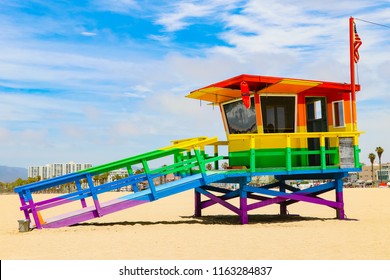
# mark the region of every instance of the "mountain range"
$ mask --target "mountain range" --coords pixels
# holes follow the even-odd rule
[[[18,179],[19,178],[23,179],[27,179],[28,175],[28,171],[26,168],[18,167],[0,166],[0,182],[12,182]]]

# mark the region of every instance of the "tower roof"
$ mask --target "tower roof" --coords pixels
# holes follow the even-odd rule
[[[295,94],[305,92],[315,95],[318,94],[324,95],[324,94],[347,93],[351,92],[351,84],[320,81],[300,79],[265,76],[243,74],[238,76],[212,84],[208,86],[192,91],[186,97],[202,100],[218,104],[235,99],[240,98],[241,96],[240,84],[244,80],[249,86],[250,92],[251,94],[255,93],[288,93]],[[356,85],[356,91],[360,91],[360,85]]]

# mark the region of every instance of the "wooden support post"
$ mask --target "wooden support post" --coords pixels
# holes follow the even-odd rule
[[[218,152],[218,144],[214,144],[214,157],[218,157],[219,153]],[[214,169],[217,170],[219,169],[219,162],[217,159],[214,163]]]
[[[190,160],[193,156],[191,152],[192,151],[186,151],[184,156],[184,152],[183,154],[183,161],[185,161]],[[183,170],[183,171],[184,176],[182,177],[187,176],[194,174],[192,173],[192,169],[191,168]]]
[[[250,170],[251,172],[255,172],[256,170],[256,152],[255,147],[256,141],[255,136],[251,136],[250,141]]]
[[[335,186],[336,196],[336,202],[340,203],[341,205],[336,210],[336,214],[337,218],[341,220],[345,219],[344,205],[343,194],[343,182],[341,178],[337,178],[336,180],[335,178],[335,182],[336,188]]]
[[[174,164],[176,164],[182,161],[181,158],[180,153],[176,152],[174,154]],[[178,172],[174,172],[174,176],[178,176],[181,174]]]
[[[292,169],[292,158],[291,143],[291,139],[290,135],[287,135],[286,142],[286,167],[287,171],[291,171]]]
[[[199,151],[199,146],[195,146],[194,149],[195,154],[197,161],[197,163],[199,167],[199,169],[202,175],[204,185],[206,185],[208,183],[206,171],[207,171],[204,162],[204,158],[201,154],[200,149]]]
[[[325,141],[325,137],[326,136],[322,135],[320,137],[320,157],[321,165],[321,169],[324,170],[326,169],[326,154]]]
[[[355,135],[353,139],[354,152],[355,168],[361,168],[360,159],[359,161],[359,156],[360,150],[358,144],[358,135]]]
[[[146,160],[144,159],[142,159],[142,163],[144,170],[151,192],[153,200],[157,200],[158,198],[155,186],[153,180],[152,176],[151,176],[149,167]]]
[[[27,205],[26,200],[25,200],[23,192],[21,192],[20,191],[19,196],[21,203],[22,207],[23,207]],[[30,220],[30,216],[28,210],[29,209],[24,209],[23,211],[26,219]]]
[[[194,190],[195,206],[195,211],[194,216],[197,217],[201,217],[202,215],[201,197],[201,193],[197,191],[196,187]]]
[[[245,184],[244,184],[240,182],[240,192],[239,190],[240,198],[240,223],[243,224],[248,224],[248,211],[247,196],[247,192],[245,189]]]
[[[104,214],[101,213],[101,208],[100,203],[98,199],[94,184],[93,183],[92,176],[89,174],[86,175],[87,179],[89,188],[90,189],[93,200],[95,207],[97,215],[100,217]]]
[[[80,180],[76,180],[75,182],[78,192],[81,192],[82,190],[82,189],[81,185]],[[86,208],[87,206],[85,198],[81,198],[80,200],[81,202],[82,208]]]
[[[131,166],[129,165],[127,165],[126,168],[128,173],[128,177],[132,176],[133,174],[134,176],[134,173]],[[133,183],[135,184],[131,184],[132,188],[132,189],[134,193],[139,191],[139,189],[137,185],[137,183]]]
[[[280,205],[280,215],[282,216],[286,216],[287,214],[287,206],[286,202],[281,202]],[[286,191],[287,190],[283,187],[284,181],[281,181],[282,184],[279,187],[280,192],[285,193]]]
[[[35,203],[34,202],[30,191],[28,189],[26,192],[26,196],[29,206],[31,210],[32,215],[34,219],[36,228],[38,229],[42,229],[41,220],[39,217],[38,213],[35,207]]]

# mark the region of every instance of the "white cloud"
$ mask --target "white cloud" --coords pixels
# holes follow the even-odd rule
[[[97,33],[96,32],[92,32],[84,31],[80,33],[82,34],[81,35],[88,37],[93,37],[97,35]]]
[[[171,43],[172,37],[167,35],[150,35],[147,37],[151,39],[151,40],[159,42],[160,44],[167,45],[171,45]]]
[[[146,95],[142,94],[128,92],[123,94],[125,97],[140,99],[142,99],[146,98]]]
[[[84,113],[87,119],[93,121],[97,121],[101,118],[103,113],[100,109],[95,106],[88,104],[90,105],[87,105],[83,106]]]
[[[148,92],[152,92],[152,90],[148,87],[144,85],[137,85],[133,87],[134,90],[140,92],[146,93]]]
[[[21,139],[28,139],[28,141],[34,143],[43,142],[47,137],[48,131],[45,129],[39,130],[27,129],[26,129],[22,131],[21,130],[20,135]]]
[[[183,29],[190,24],[186,19],[191,18],[198,18],[208,16],[213,13],[212,6],[206,5],[198,5],[193,3],[187,2],[180,2],[174,5],[174,10],[167,13],[162,14],[156,22],[158,24],[163,25],[166,31],[171,32]]]
[[[198,23],[199,20],[210,23],[214,22],[218,22],[220,17],[221,17],[230,10],[236,8],[241,1],[239,0],[211,0],[207,1],[176,1],[173,5],[171,1],[167,6],[167,11],[159,14],[159,17],[156,21],[157,24],[162,25],[167,32],[175,32],[186,28],[187,26]]]
[[[114,133],[118,133],[121,136],[130,136],[139,135],[141,132],[139,128],[141,126],[133,121],[131,123],[130,120],[126,121],[125,121],[124,120],[119,122],[114,125]]]
[[[63,112],[65,114],[71,114],[75,113],[73,102],[65,99],[57,99],[49,97],[32,94],[3,93],[2,93],[1,92],[0,113],[0,121],[9,122],[33,122],[47,120],[48,116],[53,117],[55,113]]]
[[[97,54],[87,54],[79,53],[75,50],[66,50],[67,46],[53,46],[41,45],[40,48],[50,48],[47,50],[33,48],[21,47],[8,48],[4,46],[0,55],[0,74],[2,78],[20,85],[20,80],[25,84],[39,84],[46,88],[72,88],[93,90],[98,93],[112,90],[111,84],[116,83],[124,83],[130,79],[140,77],[139,72],[143,68],[138,66],[136,61],[124,61],[119,58],[103,58]]]
[[[78,139],[82,139],[86,137],[87,133],[83,127],[75,125],[68,124],[64,126],[63,130],[65,135],[70,138],[80,140]]]
[[[0,141],[3,143],[7,141],[9,140],[7,139],[9,139],[11,135],[11,131],[8,129],[4,127],[0,127]]]
[[[93,3],[98,9],[102,10],[115,12],[120,13],[128,13],[132,10],[136,8],[140,8],[136,0],[97,0]]]

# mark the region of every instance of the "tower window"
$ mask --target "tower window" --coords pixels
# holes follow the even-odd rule
[[[345,126],[344,113],[344,104],[343,100],[339,101],[336,101],[332,103],[333,107],[333,123],[334,127],[343,127]]]
[[[288,133],[295,132],[295,96],[261,96],[261,104],[262,116],[264,128],[264,133]]]
[[[247,109],[243,104],[242,100],[239,100],[225,104],[223,106],[228,128],[230,134],[257,133],[256,115],[254,97],[251,97],[251,107]]]

